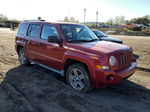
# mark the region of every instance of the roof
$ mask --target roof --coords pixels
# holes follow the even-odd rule
[[[66,24],[71,25],[83,25],[78,23],[62,22],[48,22],[44,20],[26,20],[21,23],[41,23],[54,24],[63,24],[68,25]]]

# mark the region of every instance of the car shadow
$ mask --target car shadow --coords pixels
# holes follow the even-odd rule
[[[62,77],[56,73],[53,72],[41,67],[37,65],[27,66],[20,66],[10,69],[6,74],[4,79],[0,85],[4,85],[4,89],[6,87],[6,91],[9,91],[9,95],[11,99],[15,101],[16,105],[20,105],[20,98],[16,101],[16,97],[18,98],[23,97],[33,108],[39,110],[37,111],[45,112],[45,109],[51,109],[52,107],[56,109],[55,111],[70,111],[74,112],[78,111],[78,109],[81,111],[85,110],[87,111],[91,109],[93,109],[91,111],[95,112],[101,109],[105,111],[114,110],[119,110],[125,109],[127,112],[126,107],[127,106],[133,105],[133,103],[136,103],[136,105],[132,106],[131,110],[137,109],[141,109],[140,105],[144,105],[146,110],[150,104],[149,100],[150,98],[150,90],[141,85],[140,85],[129,80],[126,80],[121,83],[117,85],[111,86],[105,88],[93,89],[94,90],[88,93],[81,93],[74,90],[67,85]],[[5,85],[9,83],[13,89],[9,89],[10,88]],[[125,102],[126,104],[127,102],[126,106],[123,106]],[[110,104],[110,107],[107,107],[108,104]],[[14,89],[16,92],[13,92],[13,90]],[[138,108],[137,105],[138,105],[140,106]],[[15,93],[17,94],[19,95],[15,95]],[[30,109],[29,107],[26,109]],[[57,104],[57,109],[56,107]]]

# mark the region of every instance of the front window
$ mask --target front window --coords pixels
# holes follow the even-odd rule
[[[87,26],[81,25],[70,25],[72,24],[68,25],[69,24],[65,25],[61,25],[62,30],[65,37],[68,42],[87,42],[94,41],[98,41],[98,39],[95,35]]]
[[[43,25],[41,37],[41,39],[46,40],[48,40],[48,37],[51,36],[57,36],[58,38],[58,34],[56,28],[53,26],[47,25]]]

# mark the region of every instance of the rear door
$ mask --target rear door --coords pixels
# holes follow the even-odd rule
[[[28,23],[21,23],[18,30],[16,38],[16,45],[19,45],[24,47],[26,54],[27,56],[26,42],[27,39],[26,34],[27,36]]]
[[[26,47],[29,59],[34,60],[32,61],[37,61],[38,63],[40,56],[39,58],[38,51],[38,47],[40,46],[39,42],[40,38],[39,40],[40,36],[40,31],[41,25],[37,23],[32,23],[34,24],[30,24],[28,30],[27,34]]]

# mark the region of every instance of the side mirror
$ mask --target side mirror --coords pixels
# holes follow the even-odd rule
[[[57,38],[59,37],[55,36],[48,36],[48,42],[59,43],[61,43],[61,40]]]

